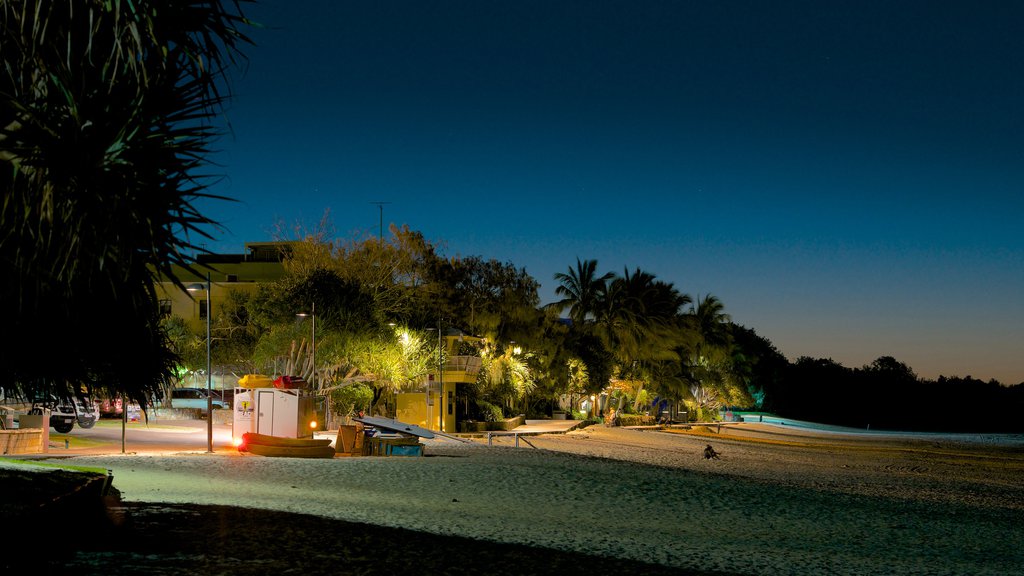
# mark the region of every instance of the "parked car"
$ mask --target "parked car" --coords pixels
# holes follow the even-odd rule
[[[122,418],[123,414],[123,407],[124,403],[122,398],[119,397],[114,399],[106,399],[98,402],[100,416],[110,418]],[[128,403],[128,412],[127,419],[133,421],[138,420],[141,413],[141,408],[139,404],[135,402]],[[155,403],[151,401],[148,405],[151,406]]]
[[[205,412],[207,408],[207,390],[203,388],[178,388],[171,391],[171,408],[184,408],[199,409]],[[219,393],[219,390],[213,390],[210,398],[213,409],[230,409],[230,402],[225,400]]]
[[[59,433],[67,433],[72,430],[76,422],[83,428],[87,429],[93,427],[99,418],[99,410],[97,404],[86,397],[76,398],[69,401],[59,400],[51,396],[47,400],[35,400],[28,414],[41,414],[44,408],[51,410],[49,425]]]

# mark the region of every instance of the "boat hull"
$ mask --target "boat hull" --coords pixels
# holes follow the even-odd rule
[[[296,438],[288,438],[272,436],[257,433],[247,432],[242,435],[244,445],[285,446],[302,447],[325,446],[330,445],[330,439]]]
[[[258,444],[252,444],[248,446],[248,451],[256,455],[272,457],[313,458],[333,458],[335,454],[334,448],[330,446],[278,446]]]

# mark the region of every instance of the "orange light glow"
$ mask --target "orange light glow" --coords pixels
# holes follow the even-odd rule
[[[233,438],[232,440],[233,446],[237,447],[241,445],[243,441],[242,438]]]
[[[315,429],[316,428],[318,423],[315,420],[310,422],[309,426],[311,429]]]

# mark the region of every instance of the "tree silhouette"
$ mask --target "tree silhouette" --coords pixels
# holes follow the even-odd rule
[[[196,209],[195,200],[211,197],[202,171],[213,135],[212,120],[220,111],[225,72],[246,40],[238,28],[246,22],[235,3],[230,11],[217,1],[41,2],[6,0],[0,3],[0,49],[5,65],[0,77],[0,185],[4,200],[0,208],[0,274],[4,277],[0,299],[7,332],[18,336],[0,351],[0,384],[7,393],[68,396],[87,390],[121,394],[143,403],[172,372],[175,360],[161,327],[153,280],[160,274],[173,279],[171,265],[187,263],[211,222]]]

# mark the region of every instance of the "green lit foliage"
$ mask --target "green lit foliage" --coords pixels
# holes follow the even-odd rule
[[[436,372],[437,358],[435,341],[424,333],[401,328],[396,330],[394,336],[375,340],[373,346],[365,349],[364,354],[357,358],[357,363],[368,373],[374,375],[374,386],[383,393],[392,394],[396,392],[412,390],[419,387],[430,372]]]
[[[484,400],[477,400],[476,405],[478,411],[485,422],[497,422],[503,420],[505,416],[500,406]]]
[[[123,394],[142,404],[173,372],[177,362],[161,326],[153,282],[158,273],[170,278],[172,264],[187,264],[195,236],[202,238],[211,222],[196,210],[195,201],[209,196],[204,168],[226,84],[224,73],[246,41],[239,28],[247,24],[235,2],[228,9],[220,2],[83,0],[72,2],[0,0],[0,53],[5,64],[0,75],[0,214],[0,273],[4,278],[0,301],[6,330],[19,336],[0,351],[0,385],[12,395],[29,392],[69,397],[82,387],[107,395]],[[39,357],[42,350],[60,352]]]
[[[479,394],[484,398],[507,409],[508,413],[523,412],[527,398],[537,388],[529,362],[532,356],[529,352],[518,351],[514,346],[507,346],[500,355],[494,349],[486,349],[482,355],[482,369],[478,378]]]
[[[330,395],[331,403],[331,410],[333,414],[345,416],[354,414],[361,410],[365,411],[369,411],[373,402],[374,396],[374,392],[371,387],[363,383],[354,383],[338,387],[331,391]]]

